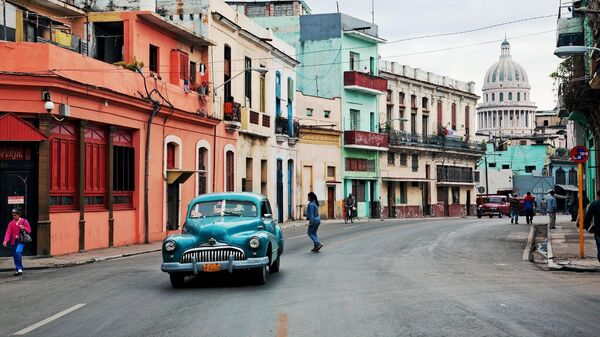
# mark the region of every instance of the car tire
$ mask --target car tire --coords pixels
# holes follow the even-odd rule
[[[275,273],[279,272],[280,266],[280,262],[281,258],[279,255],[276,260],[269,266],[269,272],[271,273]]]
[[[492,214],[488,216],[490,217],[488,218],[493,218],[493,214]]]
[[[266,266],[258,268],[251,270],[253,278],[254,283],[258,285],[262,285],[266,284],[267,275],[266,270]]]
[[[477,218],[482,218],[482,215],[481,214],[477,214]]]
[[[183,287],[185,283],[185,275],[181,273],[171,273],[169,275],[170,277],[170,281],[173,288],[183,288]]]
[[[501,211],[499,214],[499,218],[503,218],[503,214]]]

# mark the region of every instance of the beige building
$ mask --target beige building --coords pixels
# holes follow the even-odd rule
[[[299,185],[296,198],[297,202],[296,218],[301,218],[307,204],[307,194],[311,191],[315,192],[320,201],[320,214],[323,219],[341,218],[342,214],[343,189],[342,184],[342,162],[341,147],[342,143],[341,118],[341,98],[332,99],[310,96],[306,96],[299,90],[296,94],[297,119],[300,125],[300,142],[297,146],[297,168]]]
[[[381,98],[380,131],[389,134],[389,150],[381,159],[381,184],[382,212],[384,217],[454,216],[473,215],[475,210],[475,184],[478,178],[475,172],[476,161],[483,155],[482,146],[475,141],[475,108],[479,97],[475,93],[475,86],[473,82],[466,83],[392,62],[380,61],[380,75],[388,80],[388,88],[387,95]]]
[[[231,156],[226,158],[226,170],[233,170],[225,177],[233,177],[232,181],[225,182],[226,190],[252,192],[263,194],[270,199],[274,218],[281,222],[294,219],[296,184],[295,178],[296,160],[296,150],[299,134],[297,124],[293,123],[295,90],[295,68],[299,62],[293,58],[296,49],[276,37],[269,31],[221,1],[211,1],[210,37],[217,44],[213,49],[211,66],[214,74],[214,109],[222,108],[225,121],[230,131],[239,133],[237,147],[225,149]]]

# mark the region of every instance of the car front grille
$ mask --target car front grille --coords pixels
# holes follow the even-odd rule
[[[194,249],[186,251],[182,256],[180,260],[181,263],[192,263],[195,257],[196,262],[215,262],[228,261],[230,256],[233,255],[233,260],[245,260],[245,254],[242,249],[231,247],[222,247],[218,248],[206,248]]]

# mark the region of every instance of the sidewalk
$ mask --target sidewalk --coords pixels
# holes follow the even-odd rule
[[[148,244],[142,244],[100,249],[52,257],[23,257],[24,266],[26,270],[57,268],[79,265],[132,256],[161,251],[162,242],[155,242]],[[14,272],[14,266],[12,257],[2,257],[0,260],[0,272]],[[293,228],[307,226],[307,220],[288,221],[280,225],[284,231]],[[439,219],[449,219],[447,218],[403,218],[399,219],[385,219],[384,222],[395,221],[413,221]],[[343,220],[339,219],[333,220],[323,220],[321,224],[337,224],[346,225]],[[367,222],[383,222],[379,219],[358,219],[354,221]]]
[[[600,263],[597,258],[597,254],[595,242],[593,235],[584,230],[585,254],[585,259],[580,259],[579,232],[578,223],[569,221],[571,216],[557,215],[557,220],[556,229],[549,230],[548,237],[548,266],[552,269],[556,270],[577,271],[591,271],[600,272]]]

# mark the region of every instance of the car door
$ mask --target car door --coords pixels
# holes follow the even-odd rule
[[[261,204],[261,217],[263,220],[264,226],[264,230],[268,232],[269,240],[271,242],[273,250],[276,251],[279,247],[279,243],[275,235],[275,228],[276,224],[273,218],[272,210],[270,204],[268,200],[264,200]]]

